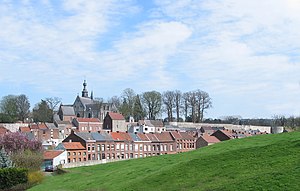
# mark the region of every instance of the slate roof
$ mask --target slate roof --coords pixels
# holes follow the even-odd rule
[[[131,137],[133,141],[142,141],[137,134],[133,133],[128,133]]]
[[[94,102],[91,98],[81,97],[79,97],[79,98],[82,103],[83,104],[85,105],[89,104],[93,104]]]
[[[59,127],[56,127],[54,123],[45,123],[46,126],[50,129],[57,129]]]
[[[61,105],[61,109],[64,116],[75,116],[75,114],[73,106],[67,105]]]
[[[53,159],[58,156],[65,151],[57,150],[48,150],[50,151],[46,151],[43,153],[44,159],[48,160]]]
[[[86,141],[94,141],[95,140],[91,133],[85,132],[76,132],[78,133],[74,133]]]
[[[79,142],[64,142],[62,143],[65,149],[70,150],[85,150],[85,147]]]

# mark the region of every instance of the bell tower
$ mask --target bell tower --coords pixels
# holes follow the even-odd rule
[[[82,97],[84,97],[88,98],[88,91],[86,87],[87,85],[86,80],[84,80],[82,93]]]

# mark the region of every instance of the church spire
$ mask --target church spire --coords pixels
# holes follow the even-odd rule
[[[93,99],[93,91],[91,91],[91,95],[90,98]]]
[[[86,80],[84,80],[83,86],[82,97],[86,97],[87,99],[88,95],[88,91],[86,87],[87,85]]]

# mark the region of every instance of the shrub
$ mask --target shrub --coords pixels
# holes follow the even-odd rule
[[[42,153],[29,150],[25,150],[25,151],[17,153],[13,153],[11,156],[12,161],[13,161],[15,166],[21,168],[26,168],[30,170],[31,171],[35,171],[40,170],[43,160],[43,156]]]
[[[19,184],[25,183],[28,181],[27,174],[28,173],[27,169],[13,168],[2,168],[4,169],[0,169],[0,189],[7,189]]]
[[[44,174],[40,171],[35,171],[33,172],[29,172],[28,175],[28,181],[30,185],[32,185],[37,184],[42,182],[44,178]]]

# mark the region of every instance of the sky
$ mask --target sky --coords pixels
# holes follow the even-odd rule
[[[108,98],[115,95],[120,96],[124,89],[131,88],[137,93],[155,90],[161,92],[168,90],[179,90],[185,92],[199,89],[208,92],[212,100],[213,107],[207,111],[204,118],[218,118],[224,116],[236,115],[246,118],[270,118],[275,115],[300,116],[300,0],[179,0],[146,0],[124,0],[120,1],[108,0],[34,0],[0,0],[0,98],[7,95],[27,94],[32,107],[42,99],[49,97],[60,97],[63,104],[72,104],[77,96],[81,94],[83,80],[86,79],[89,92],[94,91],[94,97]]]

